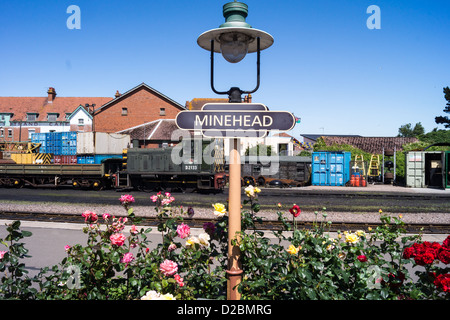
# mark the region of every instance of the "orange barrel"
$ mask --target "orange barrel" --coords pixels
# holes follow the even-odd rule
[[[362,187],[366,187],[367,185],[365,178],[366,177],[361,177],[361,185]]]
[[[361,176],[357,175],[355,177],[355,186],[358,187],[360,186],[360,177]]]
[[[355,186],[355,175],[351,175],[350,182],[350,186]]]

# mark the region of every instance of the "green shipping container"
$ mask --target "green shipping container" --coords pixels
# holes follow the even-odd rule
[[[448,154],[444,151],[412,151],[405,153],[405,167],[406,187],[420,188],[433,187],[446,187],[447,183],[446,178],[448,179],[448,173],[446,176],[445,172],[448,172]]]

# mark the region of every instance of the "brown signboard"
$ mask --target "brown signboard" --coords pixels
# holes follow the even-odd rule
[[[272,130],[287,131],[291,130],[295,125],[295,118],[292,113],[285,111],[242,110],[211,110],[203,111],[182,111],[177,115],[175,120],[177,125],[180,129],[191,130],[210,130],[226,132],[235,131],[268,131]]]

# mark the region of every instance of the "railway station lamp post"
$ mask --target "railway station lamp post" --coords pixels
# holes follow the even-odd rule
[[[244,3],[236,1],[227,3],[223,7],[223,14],[226,21],[217,28],[205,32],[198,37],[197,42],[200,47],[211,52],[211,87],[213,92],[217,94],[228,94],[230,103],[242,103],[242,94],[251,94],[258,90],[260,83],[260,51],[270,47],[274,41],[271,35],[263,31],[251,27],[245,20],[248,14],[248,6]],[[229,173],[229,200],[228,253],[228,261],[227,272],[228,276],[227,295],[227,300],[240,300],[240,294],[236,288],[241,281],[243,272],[240,261],[240,251],[238,245],[233,245],[232,240],[236,238],[241,230],[241,175],[240,148],[240,139],[236,137],[230,138]],[[237,63],[243,59],[247,53],[257,53],[257,83],[256,88],[250,91],[245,91],[233,86],[227,91],[217,91],[214,86],[214,53],[222,53],[222,55],[229,63]],[[246,109],[244,105],[242,109]]]

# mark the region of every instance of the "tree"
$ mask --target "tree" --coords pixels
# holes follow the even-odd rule
[[[425,130],[421,123],[421,122],[415,124],[414,128],[413,129],[411,123],[406,124],[402,126],[398,129],[398,137],[418,137],[424,134]]]
[[[446,106],[443,111],[446,113],[450,113],[450,89],[447,85],[447,87],[444,87],[443,90],[444,96],[447,101]],[[443,124],[445,128],[450,128],[450,121],[449,117],[445,116],[439,116],[435,117],[435,122],[438,124]]]

